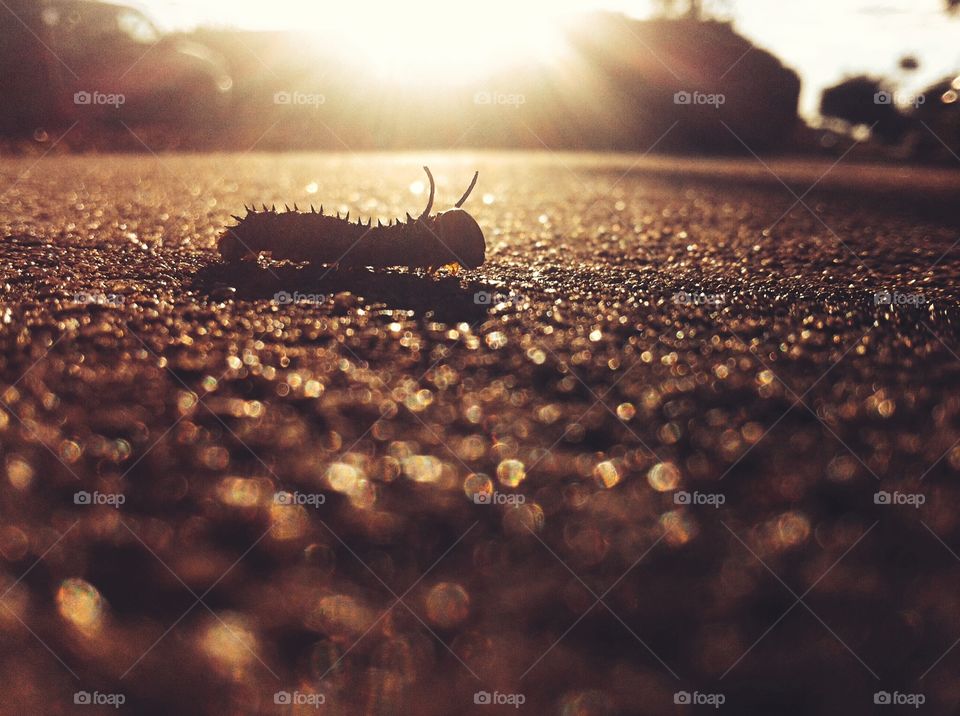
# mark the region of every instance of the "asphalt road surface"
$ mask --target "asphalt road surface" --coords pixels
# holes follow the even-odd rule
[[[3,713],[270,714],[669,714],[844,714],[957,711],[960,695],[960,527],[957,516],[960,445],[957,279],[960,262],[957,173],[812,163],[715,162],[548,153],[420,155],[160,155],[5,159],[0,165],[0,390],[0,707]],[[422,210],[424,162],[438,178],[437,210],[450,206],[479,168],[480,183],[467,205],[487,233],[487,263],[478,270],[434,277],[396,270],[340,271],[265,261],[235,269],[219,262],[215,239],[245,203],[317,205],[383,220]]]

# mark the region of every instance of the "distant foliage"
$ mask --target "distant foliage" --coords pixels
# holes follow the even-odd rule
[[[893,91],[882,80],[864,75],[860,75],[845,80],[836,85],[825,90],[821,97],[820,112],[825,117],[840,119],[852,125],[865,125],[873,128],[873,133],[887,144],[899,141],[910,127],[910,120],[902,114],[894,102],[890,101]]]

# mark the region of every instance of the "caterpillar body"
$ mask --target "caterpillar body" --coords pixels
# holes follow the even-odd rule
[[[429,198],[425,209],[418,217],[406,216],[406,220],[374,225],[372,220],[351,222],[348,213],[345,218],[324,213],[323,209],[300,212],[295,203],[293,210],[277,211],[275,207],[257,210],[251,206],[244,217],[234,216],[238,223],[227,228],[218,243],[219,252],[225,261],[232,262],[254,259],[261,253],[270,253],[274,259],[349,267],[394,267],[423,268],[432,273],[445,265],[455,272],[461,267],[472,269],[481,266],[485,258],[485,239],[482,231],[474,218],[461,207],[477,184],[478,171],[465,193],[453,208],[431,216],[435,192],[435,183],[429,168],[424,166],[430,185]]]

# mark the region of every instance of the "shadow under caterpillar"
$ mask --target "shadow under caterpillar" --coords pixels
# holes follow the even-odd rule
[[[461,208],[475,187],[480,172],[475,173],[469,187],[453,208],[431,216],[435,193],[435,182],[429,168],[424,166],[430,185],[429,199],[423,213],[414,219],[408,212],[405,221],[372,224],[372,220],[351,222],[348,215],[325,215],[321,206],[320,211],[300,212],[296,205],[281,212],[265,206],[259,211],[252,206],[243,217],[233,216],[239,224],[227,228],[218,243],[219,253],[228,262],[254,260],[262,253],[268,253],[275,259],[349,267],[394,267],[423,268],[432,274],[445,265],[455,273],[462,267],[472,269],[484,264],[486,247],[483,232],[474,218]]]

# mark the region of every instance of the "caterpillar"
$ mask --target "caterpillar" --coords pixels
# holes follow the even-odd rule
[[[416,219],[407,212],[406,221],[396,220],[384,225],[380,220],[375,227],[372,220],[351,222],[349,211],[345,216],[325,214],[323,208],[301,212],[295,203],[293,210],[277,211],[275,206],[267,208],[244,207],[248,213],[244,217],[232,216],[238,223],[227,228],[218,242],[218,251],[226,262],[235,262],[254,259],[261,253],[269,253],[272,258],[342,267],[393,267],[424,268],[431,274],[446,266],[455,274],[461,266],[470,270],[484,263],[486,246],[483,232],[474,218],[461,208],[477,184],[479,172],[475,173],[469,187],[453,208],[431,216],[435,194],[434,178],[428,167],[424,166],[430,184],[429,197],[424,211]]]

